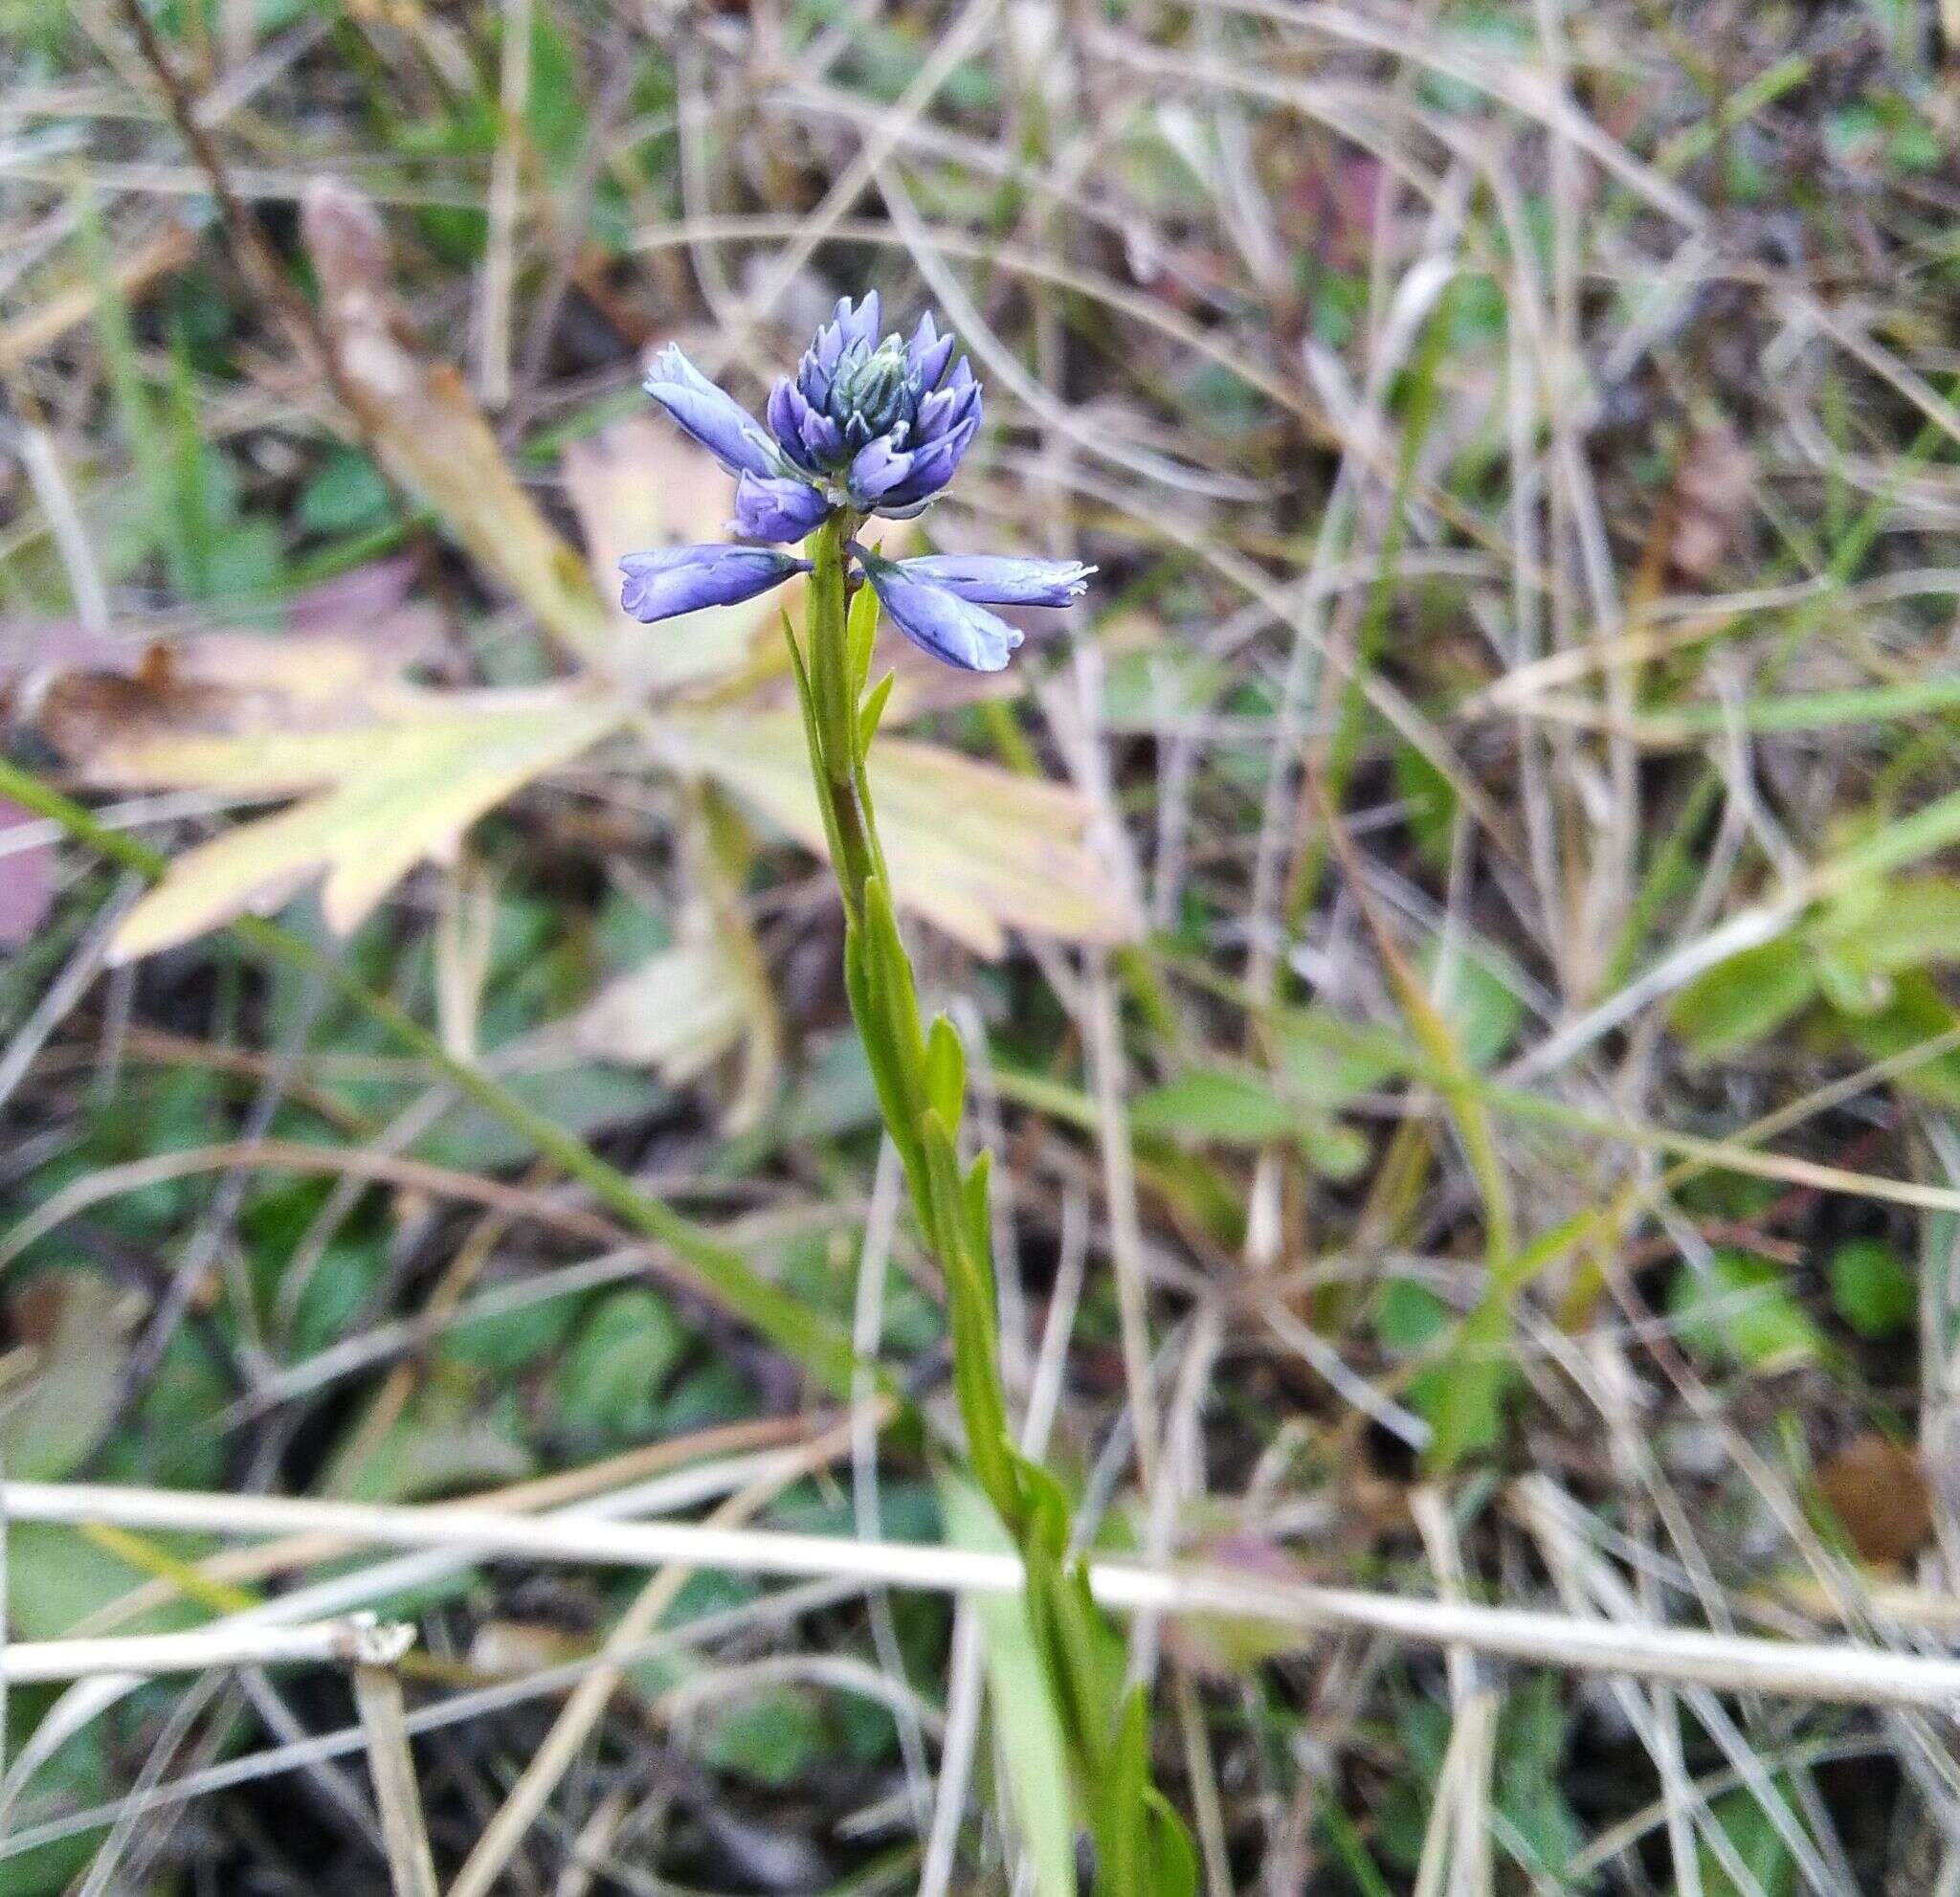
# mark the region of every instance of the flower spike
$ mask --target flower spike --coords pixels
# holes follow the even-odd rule
[[[908,520],[924,512],[947,486],[978,432],[982,413],[981,385],[929,311],[909,335],[881,334],[882,309],[876,291],[839,301],[791,375],[775,381],[767,401],[765,429],[671,345],[655,356],[645,387],[679,426],[738,478],[734,530],[758,546],[727,545],[632,556],[626,563],[625,610],[648,621],[752,597],[808,566],[772,550],[839,522],[846,530],[864,517]],[[1023,634],[989,607],[1064,607],[1080,596],[1094,569],[1075,563],[999,556],[934,556],[891,563],[852,543],[848,551],[902,634],[944,662],[977,672],[1003,668]]]

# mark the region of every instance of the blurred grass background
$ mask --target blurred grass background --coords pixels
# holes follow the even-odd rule
[[[1957,26],[1919,1],[969,0],[964,5],[556,0],[0,0],[0,693],[10,758],[170,860],[155,888],[19,805],[0,805],[0,1287],[6,1475],[430,1503],[467,1493],[701,1511],[866,1538],[972,1537],[934,1483],[929,1432],[946,1400],[943,1296],[903,1218],[835,971],[839,934],[772,603],[638,629],[612,607],[620,551],[721,532],[726,482],[645,412],[641,360],[672,339],[753,405],[839,294],[948,320],[988,387],[990,423],[960,484],[911,543],[1085,557],[1102,572],[1079,613],[1036,616],[1011,674],[973,687],[901,654],[879,802],[923,982],[961,1023],[994,1148],[1006,1370],[1102,1549],[1621,1618],[1939,1647],[1954,1626],[1960,904]],[[1960,1789],[1948,1732],[1897,1716],[1475,1666],[1355,1635],[1307,1643],[1175,1625],[1135,1642],[1156,1684],[1159,1768],[1219,1892],[1946,1892],[1960,1879]],[[1032,1888],[999,1814],[1028,1755],[1012,1688],[936,1597],[495,1562],[405,1584],[367,1555],[369,1603],[418,1623],[416,1768],[439,1871],[468,1861],[558,1715],[554,1675],[628,1623],[679,1630],[579,1728],[497,1887],[533,1893]],[[141,1689],[83,1721],[54,1688],[12,1689],[0,1890],[388,1888],[368,1781],[331,1754],[353,1707],[333,1677],[246,1672]],[[348,1572],[344,1550],[221,1557],[201,1538],[15,1526],[6,1539],[11,1637],[184,1627]],[[525,1117],[471,1101],[348,990],[379,996],[671,1209],[650,1237]],[[853,1336],[924,1410],[928,1431],[838,1428],[835,1341]],[[227,925],[257,912],[316,951],[281,960]]]

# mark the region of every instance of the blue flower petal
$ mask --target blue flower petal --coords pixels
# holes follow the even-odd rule
[[[937,389],[943,380],[955,345],[955,339],[950,334],[939,336],[931,315],[928,311],[923,318],[907,347],[908,367],[921,391],[928,392]]]
[[[929,443],[909,457],[910,465],[902,480],[891,487],[879,499],[877,511],[898,517],[895,510],[902,507],[916,508],[935,496],[950,480],[978,429],[977,413],[953,433]]]
[[[645,624],[710,607],[741,603],[775,587],[796,572],[808,569],[808,563],[767,548],[726,544],[716,544],[667,548],[626,556],[619,564],[624,577],[620,605],[629,615]]]
[[[773,384],[766,408],[766,415],[770,432],[785,454],[809,472],[815,473],[818,465],[809,455],[804,438],[804,423],[812,413],[808,401],[792,382],[784,377]]]
[[[813,530],[831,510],[822,493],[807,482],[791,477],[763,479],[745,473],[737,482],[735,528],[753,539],[774,543],[798,542]]]
[[[849,299],[840,300],[834,319],[845,345],[861,342],[867,351],[877,346],[881,317],[881,307],[878,291],[872,289],[854,306]]]
[[[960,669],[989,673],[1003,670],[1024,636],[1019,629],[946,588],[906,572],[907,563],[890,563],[869,553],[860,553],[861,562],[883,608],[905,636],[933,658]]]
[[[852,496],[871,504],[906,480],[913,471],[916,457],[896,447],[889,436],[880,435],[869,441],[852,459],[847,478]]]
[[[928,438],[950,433],[970,419],[977,422],[982,403],[982,394],[978,383],[969,382],[958,389],[949,388],[930,393],[919,405],[916,421],[922,435]]]
[[[738,403],[702,374],[676,346],[669,345],[658,353],[643,385],[645,391],[663,407],[685,433],[709,451],[731,473],[775,474],[775,458],[766,435]]]
[[[1081,597],[1096,568],[1076,562],[994,555],[933,555],[895,563],[905,576],[933,584],[973,604],[1062,607]]]
[[[774,383],[767,405],[767,433],[671,346],[658,355],[645,386],[685,431],[741,478],[737,515],[744,531],[777,542],[801,536],[818,522],[827,503],[902,520],[923,512],[951,479],[980,425],[982,391],[969,365],[927,311],[907,339],[879,337],[882,307],[876,292],[841,299],[800,360],[794,376]],[[814,499],[799,476],[823,495]]]

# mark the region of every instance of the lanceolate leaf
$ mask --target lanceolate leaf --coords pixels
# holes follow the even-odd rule
[[[1030,1863],[1037,1897],[1076,1897],[1076,1842],[1067,1764],[1059,1720],[1044,1677],[1023,1596],[983,1595],[972,1601],[984,1633],[990,1694],[1015,1831]],[[940,1484],[949,1540],[956,1546],[993,1551],[1011,1546],[1000,1523],[982,1496],[961,1477],[947,1476]]]

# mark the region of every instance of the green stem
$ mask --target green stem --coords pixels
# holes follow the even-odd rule
[[[228,926],[240,940],[268,956],[315,976],[372,1019],[464,1097],[522,1135],[635,1231],[664,1247],[713,1296],[812,1372],[837,1396],[849,1395],[858,1365],[848,1332],[762,1278],[738,1252],[635,1184],[631,1179],[488,1075],[452,1056],[435,1037],[394,1002],[368,990],[343,963],[292,932],[255,917],[239,917]],[[0,794],[54,821],[102,856],[153,881],[167,870],[167,859],[144,845],[99,823],[90,813],[10,761],[0,757]]]
[[[994,1283],[987,1228],[988,1153],[963,1169],[956,1143],[964,1106],[965,1064],[957,1035],[945,1015],[923,1027],[912,970],[897,925],[870,793],[862,699],[872,629],[868,600],[855,616],[848,607],[843,559],[848,524],[834,519],[811,537],[807,655],[791,636],[814,783],[846,916],[845,984],[889,1135],[903,1163],[922,1235],[944,1273],[952,1348],[952,1379],[971,1473],[1024,1556],[1029,1634],[1068,1753],[1074,1789],[1097,1845],[1099,1892],[1107,1897],[1192,1897],[1196,1872],[1188,1836],[1149,1780],[1147,1708],[1140,1690],[1125,1694],[1123,1641],[1089,1596],[1085,1569],[1070,1558],[1067,1500],[1048,1471],[1021,1457],[1011,1437],[999,1364]]]
[[[810,670],[821,757],[814,761],[820,775],[819,793],[831,808],[840,847],[839,886],[853,924],[862,926],[866,884],[878,871],[878,855],[872,837],[868,813],[861,795],[861,748],[857,716],[857,694],[851,675],[843,551],[848,526],[843,517],[832,517],[812,538],[808,547],[813,568],[809,586]]]

